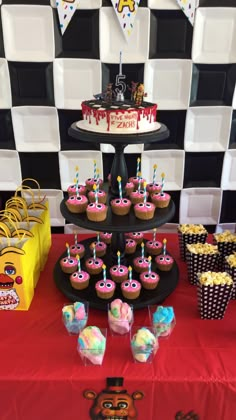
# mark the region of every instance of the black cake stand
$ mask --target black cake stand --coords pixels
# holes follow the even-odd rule
[[[60,210],[65,219],[75,225],[89,229],[98,232],[112,232],[112,240],[103,259],[109,274],[109,269],[112,265],[117,263],[117,251],[119,250],[121,254],[121,264],[132,265],[133,259],[137,256],[141,256],[141,249],[138,245],[136,253],[129,255],[125,255],[125,232],[146,231],[160,226],[169,221],[173,218],[175,211],[175,206],[172,199],[168,207],[161,209],[156,208],[154,216],[151,220],[140,220],[136,218],[132,208],[130,212],[127,216],[118,216],[113,214],[110,206],[108,205],[108,211],[106,220],[102,222],[92,222],[87,219],[86,213],[82,214],[75,214],[70,212],[66,207],[66,197],[61,203]],[[112,197],[119,197],[119,190],[116,176],[120,175],[122,179],[122,185],[125,196],[124,187],[128,179],[127,167],[124,154],[124,148],[129,144],[133,144],[152,143],[166,139],[169,135],[169,131],[166,126],[162,124],[158,130],[147,133],[124,135],[96,133],[87,131],[77,127],[76,123],[73,123],[69,129],[69,134],[80,141],[113,144],[115,151],[111,172],[111,186],[108,192],[108,204]],[[67,255],[65,251],[58,260],[54,269],[54,277],[57,286],[68,299],[75,301],[79,299],[89,301],[91,307],[104,310],[106,309],[109,302],[115,298],[119,298],[129,301],[123,297],[120,289],[120,285],[117,285],[113,298],[109,300],[104,300],[97,297],[94,286],[96,281],[101,278],[101,274],[97,276],[91,276],[89,287],[81,291],[76,290],[71,287],[68,274],[63,273],[60,267],[60,259]],[[139,298],[134,300],[130,301],[136,309],[143,308],[155,303],[161,303],[176,287],[179,277],[177,264],[174,262],[173,268],[168,272],[159,272],[153,258],[152,269],[160,275],[160,280],[156,289],[150,291],[142,289]],[[83,241],[86,251],[85,257],[81,261],[82,270],[84,267],[84,260],[90,256],[89,245],[95,238]],[[138,275],[133,269],[133,278],[139,279]]]

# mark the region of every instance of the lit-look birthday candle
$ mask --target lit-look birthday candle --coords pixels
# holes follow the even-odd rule
[[[94,159],[94,179],[96,179],[97,173],[96,159],[95,161]]]
[[[79,274],[81,271],[81,267],[80,256],[78,255],[76,255],[78,266],[78,270]]]
[[[141,172],[138,172],[138,192],[140,192],[141,186],[141,179],[142,175]]]
[[[153,169],[153,184],[155,184],[156,180],[156,176],[157,166],[158,165],[154,164]]]
[[[143,185],[144,185],[144,204],[146,204],[147,200],[147,194],[146,187],[147,183],[145,181]]]
[[[96,260],[96,246],[94,243],[92,247],[93,249],[93,259]]]
[[[161,175],[161,179],[162,177],[161,182],[161,193],[163,193],[164,187],[165,175],[164,171]]]
[[[78,242],[77,238],[77,234],[74,234],[74,238],[75,246],[77,246]]]
[[[117,176],[117,180],[119,189],[119,197],[122,201],[122,190],[121,177],[119,176]]]
[[[149,265],[148,263],[148,273],[150,276],[151,272],[151,264],[152,258],[150,255],[148,258]]]
[[[157,240],[156,239],[156,233],[157,229],[155,227],[153,230],[153,241]]]
[[[78,181],[76,177],[74,180],[74,181],[76,189],[76,197],[80,196],[79,195],[78,185]]]
[[[104,264],[102,265],[103,273],[103,280],[106,281],[106,265]]]
[[[130,266],[128,267],[129,277],[130,282],[132,279],[132,267]]]
[[[79,167],[77,166],[75,167],[76,175],[75,174],[77,182],[79,182]]]
[[[93,188],[95,195],[95,203],[98,204],[98,194],[97,185],[95,184],[94,183]]]
[[[66,243],[67,253],[67,257],[70,258],[70,248],[68,243]]]
[[[141,159],[139,158],[137,158],[137,163],[136,174],[137,178],[140,171],[140,163]]]
[[[99,244],[100,240],[100,235],[98,231],[97,233],[97,241]]]
[[[120,55],[119,70],[119,75],[122,75],[122,51],[120,51]]]
[[[144,242],[142,242],[141,245],[141,258],[144,259]]]
[[[167,241],[165,237],[163,240],[163,254],[166,255],[166,247]]]
[[[117,262],[119,268],[120,266],[120,251],[117,251]]]

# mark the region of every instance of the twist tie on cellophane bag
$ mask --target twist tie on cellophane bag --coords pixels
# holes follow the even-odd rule
[[[32,178],[26,178],[22,180],[21,187],[21,189],[22,197],[24,192],[29,192],[30,189],[33,194],[31,195],[32,201],[30,204],[27,204],[28,209],[40,209],[45,210],[46,208],[46,206],[42,203],[45,201],[46,195],[42,195],[40,185],[37,180],[36,180]],[[24,185],[27,181],[35,183],[37,187],[37,192],[36,192],[28,185]]]

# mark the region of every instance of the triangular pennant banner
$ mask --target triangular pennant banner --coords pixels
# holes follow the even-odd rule
[[[136,16],[137,10],[139,6],[140,0],[111,0],[120,25],[123,32],[125,36],[127,41],[128,41],[134,27],[134,21]]]
[[[197,6],[198,2],[198,0],[176,0],[180,7],[187,17],[192,25],[194,24],[195,10]]]
[[[63,35],[71,20],[77,8],[79,1],[80,0],[66,0],[68,1],[61,0],[57,0],[56,3],[57,8],[58,12],[60,27],[62,35]]]

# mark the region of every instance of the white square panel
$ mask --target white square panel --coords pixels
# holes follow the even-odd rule
[[[0,190],[9,191],[14,191],[21,183],[22,179],[20,161],[18,152],[13,150],[1,150],[0,157]]]
[[[102,0],[79,0],[77,7],[77,9],[97,9],[101,7],[102,5]],[[56,8],[56,0],[51,0],[50,4],[51,4],[52,7]]]
[[[185,129],[184,146],[185,151],[194,152],[224,151],[227,149],[229,140],[232,115],[232,107],[192,107],[187,110]]]
[[[207,8],[199,7],[196,11],[194,26],[192,50],[192,58],[194,63],[215,64],[236,63],[236,8],[211,7]]]
[[[148,0],[147,4],[149,8],[154,9],[162,9],[166,10],[169,9],[173,10],[174,9],[178,9],[179,11],[180,7],[176,0]]]
[[[87,178],[93,177],[94,173],[94,160],[96,160],[96,165],[99,172],[100,178],[103,178],[103,170],[102,151],[67,151],[59,152],[59,168],[60,172],[61,184],[63,191],[67,191],[68,186],[74,182],[76,170],[75,169],[77,165],[79,169],[79,183],[84,184]]]
[[[52,9],[50,6],[34,5],[3,5],[1,9],[2,13],[2,20],[4,44],[6,57],[9,60],[16,61],[45,62],[52,61],[55,56],[53,18]]]
[[[226,150],[224,157],[224,158],[221,181],[221,188],[225,190],[236,190],[236,149]]]
[[[150,24],[150,10],[147,8],[138,8],[134,23],[134,27],[131,34],[128,43],[126,40],[113,7],[104,7],[100,9],[100,33],[99,37],[100,43],[100,58],[102,62],[109,63],[119,63],[120,51],[122,51],[122,63],[143,63],[148,59]]]
[[[192,64],[192,60],[156,59],[153,60],[149,60],[145,63],[144,70],[144,80],[145,90],[147,93],[147,101],[153,102],[158,104],[158,109],[163,110],[167,110],[188,109],[191,86]]]
[[[11,91],[10,83],[9,72],[7,61],[6,59],[2,58],[0,58],[0,109],[9,108],[11,108],[12,104]]]
[[[50,218],[51,226],[61,226],[65,225],[65,220],[62,215],[60,211],[60,204],[64,197],[63,192],[60,190],[56,190],[42,189],[41,191],[42,195],[46,195],[47,200],[48,198],[49,204]]]
[[[216,227],[216,228],[215,232],[217,233],[221,233],[225,231],[225,230],[229,230],[230,232],[235,233],[236,231],[236,224],[234,223],[221,223],[223,224],[218,224]]]
[[[125,154],[130,153],[142,153],[144,146],[143,144],[132,144],[125,147],[124,152]],[[105,153],[115,153],[115,151],[114,146],[107,144],[103,144],[103,142],[100,146],[100,150]]]
[[[181,191],[180,200],[180,217],[179,219],[181,224],[185,223],[202,224],[206,225],[209,224],[217,224],[219,220],[222,198],[222,190],[217,188],[189,188]]]
[[[157,167],[156,178],[156,182],[161,182],[161,173],[165,173],[165,179],[164,190],[181,190],[183,186],[184,164],[185,156],[185,152],[182,150],[154,150],[150,151],[144,151],[141,155],[141,168],[142,176],[146,179],[148,183],[153,181],[153,167],[156,163]]]
[[[15,141],[17,150],[23,152],[32,152],[47,151],[51,152],[60,150],[60,139],[58,115],[56,108],[51,107],[25,106],[20,107],[12,107],[12,118]]]
[[[92,99],[93,95],[101,92],[101,63],[99,60],[83,59],[55,59],[54,64],[54,90],[56,107],[62,109],[81,109],[81,102],[85,100]]]

